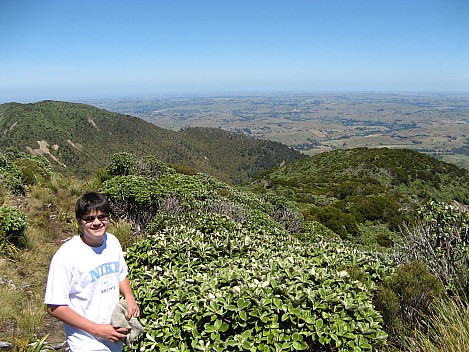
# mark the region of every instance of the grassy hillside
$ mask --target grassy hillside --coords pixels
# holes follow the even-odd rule
[[[87,105],[53,101],[44,101],[32,104],[23,104],[11,103],[0,105],[0,147],[15,147],[21,150],[44,155],[52,161],[52,166],[61,173],[83,177],[88,176],[108,163],[111,155],[117,152],[128,152],[138,155],[154,155],[166,162],[179,166],[188,172],[192,170],[209,174],[231,183],[241,183],[269,168],[282,163],[303,158],[301,154],[279,143],[254,139],[216,129],[205,128],[199,129],[189,129],[179,132],[163,129],[136,117],[114,113]]]

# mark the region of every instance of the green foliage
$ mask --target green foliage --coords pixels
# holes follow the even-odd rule
[[[147,155],[154,155],[168,163],[174,163],[181,170],[210,174],[231,183],[243,183],[262,172],[283,162],[303,158],[301,153],[276,142],[260,140],[220,129],[202,128],[188,129],[178,132],[164,129],[136,117],[114,113],[88,105],[53,101],[43,101],[32,104],[9,103],[0,105],[0,130],[2,134],[0,141],[0,147],[15,147],[21,150],[36,150],[49,158],[54,169],[62,174],[81,177],[87,177],[111,161],[111,156],[116,153],[130,153],[138,156]]]
[[[440,280],[435,276],[431,274],[425,264],[420,262],[414,262],[397,267],[394,275],[385,279],[377,291],[374,298],[374,302],[376,309],[383,315],[385,330],[388,332],[393,343],[397,344],[401,343],[400,339],[404,336],[409,336],[414,328],[419,326],[426,316],[431,313],[431,307],[434,300],[443,297],[445,293],[444,288]]]
[[[26,244],[26,238],[24,234],[27,224],[27,218],[25,214],[20,210],[14,207],[10,207],[0,206],[0,252],[3,252],[5,246],[9,243],[19,247],[24,247]]]
[[[189,175],[181,174],[168,167],[161,167],[157,177],[144,176],[140,170],[147,169],[145,160],[136,157],[134,174],[111,177],[103,182],[101,190],[111,202],[113,210],[119,217],[126,216],[143,231],[133,246],[127,248],[126,257],[135,294],[142,310],[142,319],[146,327],[146,333],[134,346],[135,350],[245,350],[257,349],[266,351],[285,350],[336,350],[340,351],[369,350],[384,343],[387,336],[381,328],[382,319],[372,305],[373,289],[388,273],[390,264],[385,259],[343,244],[339,241],[333,243],[311,231],[321,228],[324,233],[331,232],[318,223],[307,227],[302,215],[293,204],[282,197],[268,194],[261,196],[239,190],[203,174]],[[289,232],[300,232],[293,237]]]
[[[261,226],[248,229],[224,216],[200,216],[187,226],[170,224],[129,248],[126,255],[136,296],[142,308],[142,319],[146,327],[146,335],[136,343],[134,349],[147,350],[151,349],[189,351],[197,350],[212,351],[237,350],[289,351],[310,349],[320,351],[336,350],[341,351],[368,350],[385,342],[386,335],[381,328],[382,319],[371,303],[371,288],[387,273],[383,263],[369,255],[346,246],[331,245],[324,239],[308,246],[295,240],[284,232]],[[364,281],[356,282],[343,267],[359,267]]]
[[[11,192],[15,194],[24,194],[27,185],[45,185],[50,180],[52,173],[49,162],[44,158],[40,156],[32,156],[26,153],[20,152],[14,148],[0,149],[0,182]]]
[[[128,153],[115,153],[111,158],[110,163],[107,168],[107,173],[111,176],[120,176],[133,175],[136,170],[137,164],[135,155]]]
[[[3,185],[6,188],[10,191],[15,194],[24,194],[25,191],[25,187],[22,181],[21,175],[22,177],[21,169],[17,165],[12,162],[8,156],[2,153],[0,156],[0,181]]]
[[[328,228],[319,222],[315,220],[311,220],[309,221],[305,221],[302,226],[302,231],[298,234],[296,234],[296,237],[300,238],[305,241],[309,241],[313,242],[318,238],[316,237],[324,238],[328,240],[336,240],[340,238],[338,234]]]
[[[399,204],[397,200],[393,199],[388,199],[387,197],[379,195],[372,195],[365,197],[350,197],[348,200],[351,204],[348,210],[358,222],[362,223],[366,221],[388,223],[392,223],[392,220],[399,215]]]
[[[292,232],[300,231],[303,216],[282,198],[278,197],[259,198],[237,190],[211,177],[202,174],[190,175],[181,174],[170,168],[158,163],[153,159],[137,158],[134,162],[139,166],[134,169],[133,175],[111,177],[102,183],[100,190],[109,200],[116,215],[127,218],[132,221],[137,229],[144,230],[159,213],[167,213],[173,216],[179,216],[183,213],[193,214],[216,213],[226,215],[237,221],[249,223],[253,226],[254,222],[268,224],[273,227],[285,228]],[[148,171],[151,167],[148,162],[152,165],[158,165],[158,177],[147,177]]]
[[[412,227],[405,228],[396,249],[396,261],[403,263],[413,261],[424,261],[430,269],[444,284],[448,290],[467,293],[469,288],[469,265],[467,260],[469,252],[469,213],[462,211],[456,207],[444,203],[430,202],[419,209],[419,218]]]
[[[158,199],[156,194],[152,196],[152,184],[149,179],[139,176],[130,175],[128,176],[118,176],[106,181],[101,185],[100,192],[104,194],[108,199],[113,209],[113,212],[119,217],[125,218],[130,220],[139,228],[144,229],[150,221],[152,216],[158,207]]]
[[[265,185],[268,193],[279,195],[299,203],[304,214],[315,219],[323,218],[323,224],[337,232],[342,237],[357,237],[357,229],[350,225],[351,233],[344,224],[351,221],[358,225],[370,221],[376,224],[383,223],[390,229],[397,232],[404,224],[413,222],[416,214],[416,209],[430,200],[441,201],[449,203],[455,200],[469,205],[469,171],[457,167],[412,150],[379,148],[356,148],[348,150],[338,150],[323,153],[276,168],[259,176],[250,188],[254,191],[259,191],[259,185]],[[326,207],[321,214],[311,211],[315,207]],[[387,241],[383,238],[383,244]]]
[[[48,333],[47,335],[40,339],[28,345],[25,350],[27,352],[39,352],[44,350],[47,345],[47,343],[46,341],[49,335]]]
[[[167,165],[161,160],[155,156],[151,155],[145,155],[140,158],[137,166],[138,170],[138,174],[146,177],[151,178],[157,177],[168,171]]]
[[[295,233],[302,231],[302,226],[304,222],[303,215],[299,211],[296,206],[293,202],[288,202],[284,197],[276,196],[271,194],[261,197],[266,201],[273,205],[274,207],[269,213],[273,220],[283,225],[288,232]]]
[[[352,214],[344,213],[334,206],[327,206],[325,207],[319,207],[315,208],[311,215],[312,218],[318,221],[325,226],[339,235],[343,239],[347,239],[350,235],[352,238],[358,236],[359,232],[357,222]]]
[[[375,224],[368,221],[364,223],[359,225],[359,229],[360,235],[358,242],[370,248],[376,247],[376,245],[386,248],[392,248],[399,235],[393,231],[389,230],[388,226],[384,224]]]

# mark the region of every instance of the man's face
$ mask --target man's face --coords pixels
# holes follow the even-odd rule
[[[109,220],[109,214],[106,214],[101,211],[91,211],[79,220],[79,225],[82,229],[82,240],[87,244],[91,246],[98,246],[102,244]]]

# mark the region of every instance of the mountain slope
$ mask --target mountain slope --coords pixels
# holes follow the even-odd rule
[[[0,105],[0,147],[12,147],[47,156],[58,171],[79,176],[87,176],[108,163],[113,153],[120,152],[128,152],[138,155],[154,155],[168,163],[184,165],[197,171],[213,175],[228,182],[241,183],[273,166],[302,158],[301,154],[279,143],[248,138],[216,129],[200,129],[177,132],[160,128],[137,117],[114,113],[84,104],[50,101],[44,101],[32,104],[9,103]],[[221,144],[225,146],[222,156],[213,146]],[[211,135],[208,140],[201,137],[201,133]]]
[[[375,223],[386,223],[390,229],[396,230],[405,222],[411,221],[416,218],[415,208],[429,201],[469,204],[469,171],[448,163],[443,162],[421,153],[406,149],[368,148],[357,148],[348,150],[339,150],[323,153],[279,167],[267,173],[260,175],[253,184],[253,189],[279,194],[297,201],[302,205],[305,216],[316,219],[337,232],[359,234],[356,225],[371,221]]]

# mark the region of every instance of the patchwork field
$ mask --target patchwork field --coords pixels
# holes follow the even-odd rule
[[[469,94],[396,94],[358,93],[336,94],[325,94],[200,96],[143,98],[139,99],[100,100],[86,101],[88,103],[108,110],[140,117],[161,127],[173,130],[178,130],[188,127],[214,127],[250,135],[258,138],[278,141],[310,155],[334,149],[362,147],[375,147],[408,148],[427,153],[462,167],[469,168]]]

